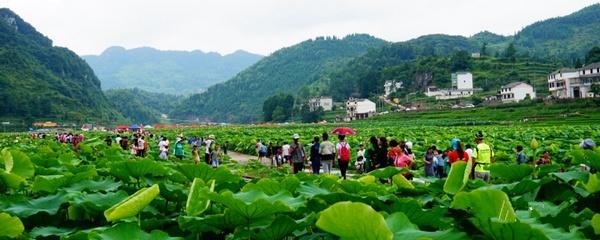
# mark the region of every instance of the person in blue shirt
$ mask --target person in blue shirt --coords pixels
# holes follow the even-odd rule
[[[517,164],[523,164],[527,162],[527,158],[523,150],[523,147],[520,145],[519,144],[516,148],[517,153],[516,154],[516,160]]]

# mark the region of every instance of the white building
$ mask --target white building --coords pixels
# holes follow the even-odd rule
[[[594,97],[594,93],[591,92],[591,87],[593,83],[600,84],[600,62],[590,64],[578,69],[571,69],[565,68],[554,71],[548,77],[548,85],[551,96],[558,98],[583,98]]]
[[[469,72],[456,72],[451,75],[452,83],[452,88],[455,89],[473,89],[473,75]]]
[[[481,58],[481,54],[478,52],[474,52],[476,53],[471,53],[471,57],[474,58],[479,59],[477,58]]]
[[[320,108],[319,107],[323,108],[324,111],[331,111],[333,106],[333,101],[331,97],[326,97],[322,96],[320,97],[316,97],[310,98],[308,102],[310,112],[315,111]]]
[[[427,92],[426,90],[425,95],[430,97],[434,97],[438,100],[442,100],[455,99],[469,97],[473,95],[475,91],[482,90],[478,88],[473,88],[473,75],[469,72],[458,72],[451,75],[452,85],[451,89],[439,89],[435,86],[431,86],[427,87]]]
[[[403,88],[403,82],[392,80],[386,80],[384,84],[384,89],[385,95],[383,96],[387,97],[391,94],[396,92],[398,90]]]
[[[375,115],[376,111],[376,104],[368,99],[362,99],[350,98],[346,103],[346,110],[347,112],[345,120],[350,121],[358,119],[364,119],[369,117]]]
[[[500,100],[503,102],[518,102],[528,97],[533,100],[536,96],[534,89],[531,85],[523,82],[514,82],[501,87],[500,96]]]

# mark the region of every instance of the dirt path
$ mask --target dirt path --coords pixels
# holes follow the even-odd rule
[[[231,151],[228,151],[228,156],[233,160],[241,164],[246,164],[250,161],[255,161],[259,158],[256,156],[254,156],[240,153]],[[270,159],[264,157],[261,163],[266,166],[271,166],[271,164]],[[338,168],[333,168],[335,169],[332,169],[331,173],[335,175],[340,175],[340,172]],[[352,176],[356,174],[354,174],[348,173],[348,176]],[[309,171],[307,168],[305,171]]]

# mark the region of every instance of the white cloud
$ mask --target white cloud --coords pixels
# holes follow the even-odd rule
[[[503,0],[418,0],[362,0],[216,0],[212,1],[174,0],[44,0],[3,0],[0,7],[9,7],[41,32],[53,39],[56,45],[65,46],[81,54],[97,54],[109,46],[118,45],[129,48],[147,46],[163,49],[216,51],[226,53],[241,49],[264,54],[268,54],[276,50],[316,36],[329,35],[343,36],[352,33],[366,33],[391,41],[404,41],[422,35],[436,33],[470,36],[482,30],[489,30],[498,34],[510,35],[531,23],[553,17],[565,15],[597,2],[590,0]]]

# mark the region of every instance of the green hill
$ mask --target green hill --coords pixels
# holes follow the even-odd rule
[[[83,122],[90,120],[97,122],[110,123],[123,119],[122,115],[115,111],[102,93],[99,81],[90,67],[73,52],[65,48],[52,46],[52,41],[41,34],[9,9],[3,8],[0,12],[0,119],[21,119],[26,123],[38,120],[49,120]]]
[[[367,35],[351,35],[342,39],[322,37],[305,41],[296,45],[279,50],[243,71],[228,81],[209,88],[206,93],[192,95],[181,104],[173,113],[174,117],[179,118],[234,122],[250,122],[261,121],[262,110],[262,104],[265,99],[280,92],[289,93],[295,93],[303,86],[314,81],[320,76],[331,69],[340,67],[348,61],[364,53],[369,49],[383,46],[387,42]]]
[[[211,52],[205,53],[201,51],[163,51],[147,47],[131,49],[127,50],[121,47],[109,47],[100,56],[93,55],[83,56],[102,82],[103,89],[116,89],[139,88],[147,91],[174,94],[187,94],[200,92],[217,83],[226,81],[244,69],[260,60],[262,56],[239,50],[233,53],[223,56],[218,53]]]
[[[140,89],[135,88],[133,89],[116,89],[108,90],[104,93],[111,103],[126,117],[132,121],[138,123],[149,124],[158,123],[165,120],[160,115],[167,114],[175,108],[183,98],[175,95],[148,92]]]

